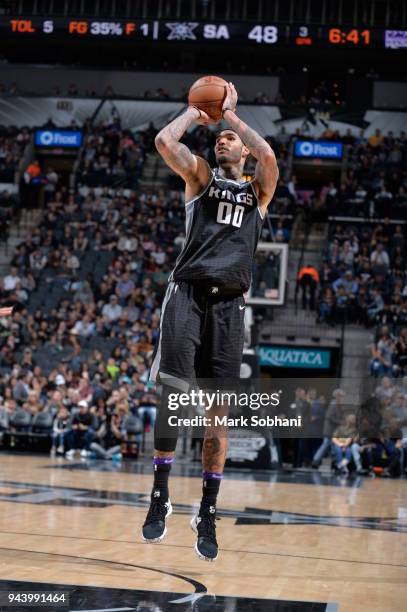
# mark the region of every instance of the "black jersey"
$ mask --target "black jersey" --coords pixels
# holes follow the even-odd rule
[[[203,191],[186,204],[186,239],[170,279],[176,281],[208,281],[218,286],[245,292],[250,287],[253,260],[261,230],[263,221],[258,205],[258,201],[251,181],[239,182],[221,177],[218,170],[212,170],[208,184]]]

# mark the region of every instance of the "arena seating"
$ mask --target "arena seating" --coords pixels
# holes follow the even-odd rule
[[[345,181],[337,189],[333,184],[328,185],[323,195],[326,212],[329,216],[339,216],[382,219],[386,217],[393,219],[407,220],[407,197],[405,181],[405,172],[407,152],[407,142],[405,130],[397,134],[390,131],[384,136],[379,129],[378,129],[367,139],[363,137],[356,139],[349,135],[347,149],[348,159],[347,163],[348,169]]]
[[[91,187],[108,186],[121,186],[127,188],[137,188],[139,178],[140,178],[147,151],[151,151],[156,132],[152,126],[147,130],[133,134],[128,130],[122,130],[118,117],[113,117],[112,120],[94,128],[85,136],[85,143],[77,170],[77,178],[80,183]]]

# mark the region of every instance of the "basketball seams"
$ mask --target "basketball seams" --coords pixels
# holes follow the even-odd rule
[[[215,87],[223,90],[223,94],[222,97],[216,99],[204,100],[196,100],[194,95],[194,100],[190,100],[192,104],[201,103],[217,103],[223,101],[225,97],[226,91],[225,87],[220,85],[211,85],[211,88],[215,88]],[[190,90],[189,94],[191,97],[191,93],[196,92],[200,89],[207,89],[209,85],[200,85]]]

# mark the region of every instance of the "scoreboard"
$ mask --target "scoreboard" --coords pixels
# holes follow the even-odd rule
[[[198,43],[206,42],[229,43],[271,46],[286,46],[308,48],[316,47],[323,48],[356,48],[407,49],[407,30],[387,30],[362,27],[358,28],[354,27],[345,28],[337,26],[291,25],[264,23],[232,22],[207,22],[172,20],[111,20],[71,18],[11,17],[0,17],[0,35],[9,40],[13,38],[51,39],[55,38],[74,39],[100,39],[138,41],[158,41]]]

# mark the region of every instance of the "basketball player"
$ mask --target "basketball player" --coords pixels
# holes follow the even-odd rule
[[[218,167],[212,171],[205,159],[193,154],[179,139],[194,122],[207,125],[215,122],[206,113],[192,106],[161,130],[155,141],[157,149],[169,167],[185,180],[186,237],[184,245],[171,275],[162,308],[159,339],[150,374],[151,379],[162,384],[161,404],[155,425],[154,480],[150,506],[142,531],[144,542],[159,543],[167,533],[165,522],[172,512],[168,486],[168,479],[175,452],[177,431],[168,427],[168,393],[188,389],[188,379],[209,379],[215,383],[239,377],[243,347],[245,302],[243,295],[250,287],[253,260],[264,217],[275,190],[278,177],[278,169],[274,153],[268,143],[236,115],[237,93],[233,84],[229,82],[221,116],[229,126],[216,137],[215,153]],[[203,446],[203,496],[198,514],[190,523],[197,536],[195,551],[202,560],[213,561],[219,556],[215,528],[217,497],[223,472],[227,448],[227,432],[213,426],[206,428]],[[251,181],[243,181],[242,176],[246,160],[250,153],[257,160],[255,178]],[[207,413],[214,423],[214,414],[224,414],[224,407],[218,406]]]

